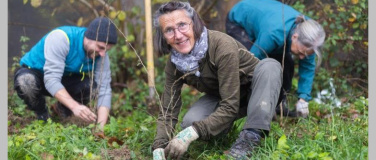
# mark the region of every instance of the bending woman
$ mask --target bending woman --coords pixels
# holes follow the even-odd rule
[[[321,54],[320,49],[324,42],[325,38],[325,32],[320,24],[310,18],[303,15],[291,7],[275,0],[243,0],[234,5],[228,14],[226,24],[226,32],[244,45],[252,53],[261,60],[268,57],[275,59],[281,63],[284,61],[283,70],[283,85],[278,103],[286,100],[286,93],[290,92],[292,84],[292,80],[294,73],[294,62],[293,57],[299,58],[299,77],[297,93],[298,101],[296,104],[296,109],[298,116],[306,117],[309,113],[308,102],[312,99],[311,94],[313,80],[316,66],[320,66],[321,60]],[[314,62],[317,55],[317,64]]]

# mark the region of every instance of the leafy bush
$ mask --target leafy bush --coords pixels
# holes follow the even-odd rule
[[[368,9],[367,0],[334,0],[334,2],[318,1],[307,1],[301,0],[295,3],[293,7],[322,24],[326,32],[326,41],[322,52],[323,56],[323,69],[320,69],[316,75],[315,82],[320,81],[319,78],[324,79],[334,78],[332,82],[339,96],[345,95],[349,92],[355,94],[368,94],[368,72],[363,72],[368,70]],[[330,89],[327,82],[323,81],[327,84],[321,84],[315,83],[313,89],[313,95],[324,89]],[[304,5],[308,2],[309,6]]]
[[[368,159],[368,97],[367,82],[368,75],[363,71],[369,68],[366,60],[368,55],[364,56],[362,52],[367,45],[367,28],[368,21],[366,0],[335,0],[333,4],[326,4],[316,0],[307,9],[306,2],[297,0],[294,7],[323,24],[327,33],[327,42],[324,48],[324,64],[316,73],[312,94],[314,98],[321,96],[320,102],[314,100],[309,103],[310,115],[308,119],[278,119],[271,123],[271,131],[267,137],[261,141],[261,146],[254,150],[253,159]],[[146,73],[135,53],[139,54],[144,62],[145,52],[143,35],[143,24],[138,22],[144,18],[139,7],[135,6],[129,11],[123,11],[119,10],[109,13],[126,36],[119,38],[119,44],[112,48],[109,52],[111,63],[117,65],[111,65],[113,84],[112,108],[108,122],[103,131],[107,138],[115,138],[125,143],[121,145],[115,142],[109,143],[108,139],[96,139],[91,132],[95,125],[80,126],[70,123],[55,122],[50,120],[46,123],[39,121],[29,121],[36,118],[26,110],[26,106],[12,89],[12,84],[8,89],[8,108],[17,118],[8,120],[8,128],[16,128],[8,136],[8,159],[113,159],[110,154],[110,150],[126,147],[130,150],[130,159],[152,159],[151,147],[156,130],[156,116],[149,107],[147,101],[149,89],[146,82]],[[228,135],[221,135],[209,141],[196,141],[192,143],[184,157],[188,159],[228,159],[222,152],[229,149],[242,129],[245,118],[237,121]],[[189,87],[183,87],[182,94],[183,107],[179,118],[180,122],[192,103],[196,101],[202,94]],[[155,88],[160,95],[163,91],[164,77],[163,69],[168,56],[155,58],[156,69]],[[292,94],[288,96],[290,102],[294,102],[297,98]],[[293,78],[293,85],[295,90],[297,86],[297,78]],[[14,68],[18,67],[19,58],[15,58]],[[28,42],[28,37],[21,37],[21,41]],[[25,45],[21,49],[25,52],[29,46]],[[55,101],[48,98],[48,105]],[[25,119],[26,123],[19,122],[20,119]],[[339,100],[341,107],[336,107]],[[177,130],[181,130],[179,124]]]

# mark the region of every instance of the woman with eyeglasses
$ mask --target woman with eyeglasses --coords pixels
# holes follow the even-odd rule
[[[305,117],[309,116],[308,101],[312,100],[311,93],[315,70],[315,66],[320,66],[321,60],[321,56],[320,49],[324,42],[325,38],[325,32],[321,25],[315,21],[303,15],[291,7],[275,0],[243,0],[235,4],[228,14],[226,24],[226,33],[238,40],[252,53],[261,60],[267,57],[273,58],[280,62],[284,61],[283,70],[283,84],[278,104],[282,102],[284,115]],[[294,73],[294,62],[293,57],[299,58],[299,77],[297,93],[298,100],[296,104],[296,112],[292,112],[288,113],[288,108],[286,108],[286,94],[290,92],[292,84],[292,80]],[[280,113],[280,106],[276,107],[277,114]],[[315,64],[315,58],[317,54],[317,64]]]
[[[267,58],[261,61],[248,51],[241,43],[224,33],[207,29],[197,13],[188,2],[169,2],[160,6],[154,15],[153,21],[156,32],[154,49],[161,55],[170,54],[165,69],[166,80],[161,102],[160,111],[157,122],[157,133],[153,145],[153,159],[157,160],[166,158],[179,159],[187,150],[191,142],[197,139],[207,140],[211,138],[215,138],[220,134],[227,134],[231,128],[235,120],[246,116],[246,122],[237,139],[226,154],[236,158],[244,158],[251,155],[254,148],[258,146],[262,138],[268,134],[282,83],[282,71],[281,66],[275,59]],[[176,131],[175,126],[178,122],[178,116],[181,110],[181,90],[184,83],[205,94],[191,106],[183,118],[181,123],[182,131]]]

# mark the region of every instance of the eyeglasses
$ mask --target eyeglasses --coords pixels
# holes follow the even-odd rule
[[[189,22],[191,23],[182,22],[178,24],[176,28],[172,28],[172,27],[166,29],[163,33],[166,38],[171,38],[175,36],[175,31],[177,28],[179,32],[183,33],[187,32],[190,28],[190,24],[194,21]]]
[[[304,58],[305,58],[312,54],[313,52],[306,47],[300,42],[296,40],[297,42],[297,49],[298,53],[296,54],[304,56]]]
[[[299,47],[298,50],[301,55],[304,55],[304,57],[307,57],[308,55],[305,48],[304,50],[303,48],[303,51],[299,50]]]

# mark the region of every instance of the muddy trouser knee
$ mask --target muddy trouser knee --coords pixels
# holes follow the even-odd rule
[[[243,127],[243,129],[259,129],[267,131],[271,130],[270,129],[270,125],[273,115],[274,115],[282,84],[282,70],[281,66],[279,62],[275,60],[270,58],[265,59],[261,60],[255,69],[252,81],[251,89],[251,93],[248,104],[247,109],[247,115],[246,122]]]
[[[228,19],[228,15],[227,14],[225,25],[226,33],[244,45],[249,51],[253,44],[253,43],[251,39],[249,37],[247,33],[244,28],[243,28],[237,24],[233,22],[232,22]]]
[[[207,95],[207,94],[203,96],[193,104],[186,114],[184,115],[183,120],[181,124],[181,126],[183,129],[188,127],[192,125],[193,122],[202,120],[206,118],[212,113],[215,111],[218,106],[220,99],[217,97],[209,95]]]
[[[19,97],[24,101],[28,108],[29,109],[37,113],[38,114],[44,113],[44,112],[48,111],[46,105],[45,96],[51,96],[47,91],[44,86],[43,77],[43,73],[37,70],[24,67],[18,69],[15,73],[14,80],[14,88],[16,91]]]
[[[34,69],[30,69],[26,67],[22,67],[16,71],[14,81],[14,87],[19,97],[24,100],[27,105],[29,109],[34,111],[37,113],[42,113],[47,111],[45,96],[49,96],[51,97],[50,93],[46,89],[43,80],[43,73],[39,71]],[[91,86],[94,92],[96,89],[96,84],[94,81],[92,87],[90,84],[90,77],[86,76],[82,80],[82,75],[78,74],[74,74],[70,76],[63,76],[61,82],[67,91],[71,96],[75,100],[80,103],[85,104],[89,103],[90,97],[90,88]],[[58,105],[61,105],[65,113],[70,114],[72,112],[58,101]]]

